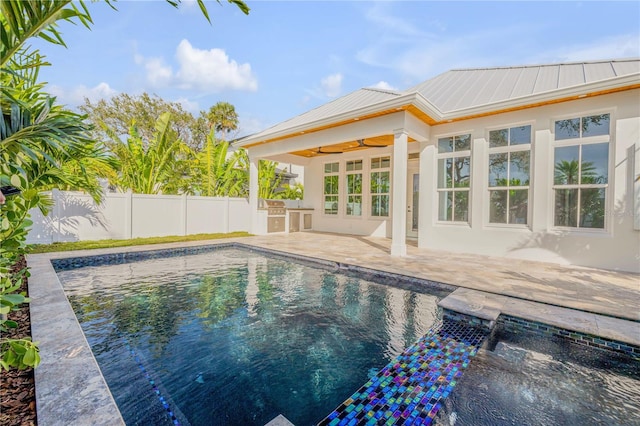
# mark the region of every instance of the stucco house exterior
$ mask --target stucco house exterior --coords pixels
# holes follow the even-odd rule
[[[236,142],[248,150],[251,161],[251,187],[252,233],[266,234],[268,215],[257,199],[257,164],[261,158],[304,166],[305,195],[302,213],[294,220],[306,220],[301,229],[391,238],[391,255],[406,256],[408,239],[415,239],[419,248],[556,262],[640,273],[640,58],[591,62],[451,70],[401,92],[364,88]]]

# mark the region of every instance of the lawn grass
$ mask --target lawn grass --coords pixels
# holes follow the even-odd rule
[[[95,249],[121,247],[141,245],[154,244],[208,240],[251,236],[246,232],[233,232],[231,233],[198,234],[183,236],[172,236],[128,239],[126,240],[102,240],[88,241],[66,242],[58,242],[50,244],[36,244],[30,246],[29,253],[43,253],[65,251]]]

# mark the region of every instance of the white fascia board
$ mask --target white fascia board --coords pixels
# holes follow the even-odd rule
[[[236,142],[238,146],[243,146],[258,143],[266,140],[292,136],[298,134],[302,134],[307,131],[320,127],[327,126],[339,122],[354,120],[364,116],[398,108],[398,109],[411,104],[415,105],[437,121],[442,114],[420,94],[416,92],[412,92],[395,98],[373,104],[354,110],[320,119],[312,122],[306,123],[276,132],[268,133],[268,129],[264,132],[246,137]]]
[[[448,112],[443,115],[443,120],[448,120],[489,113],[501,110],[514,108],[583,95],[587,95],[591,93],[616,89],[640,83],[640,72],[623,76],[580,85],[573,86],[562,89],[557,89],[537,94],[524,96],[507,100],[482,105]]]
[[[265,158],[263,158],[267,160],[276,161],[280,163],[284,163],[293,164],[299,166],[306,166],[311,163],[311,158],[304,157],[296,155],[288,154],[281,154]]]

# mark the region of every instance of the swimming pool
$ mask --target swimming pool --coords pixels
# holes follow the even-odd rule
[[[419,293],[276,257],[268,257],[252,251],[232,248],[176,257],[165,257],[115,265],[91,266],[57,272],[108,384],[127,424],[223,424],[262,425],[281,413],[298,426],[317,423],[396,356],[422,336],[438,321],[441,313],[436,303],[448,293],[434,289]]]
[[[400,424],[411,419],[412,401],[400,401],[398,388],[425,402],[414,421],[430,421],[432,413],[437,425],[547,425],[584,424],[635,425],[640,417],[640,363],[616,353],[579,347],[562,338],[541,338],[512,326],[521,320],[504,318],[508,331],[498,326],[477,356],[473,345],[460,345],[469,329],[464,323],[448,327],[436,302],[449,293],[436,283],[402,281],[402,288],[393,287],[398,281],[362,268],[345,274],[336,272],[336,266],[349,270],[348,265],[299,263],[290,257],[273,257],[234,245],[226,248],[208,247],[54,260],[59,276],[127,424],[263,424],[282,413],[299,426],[310,424],[348,424],[349,415],[392,413]],[[430,365],[423,376],[431,375],[437,384],[419,391],[402,374],[425,360]],[[407,347],[401,358],[386,364]],[[398,372],[386,374],[398,365]],[[376,421],[362,417],[357,421]]]

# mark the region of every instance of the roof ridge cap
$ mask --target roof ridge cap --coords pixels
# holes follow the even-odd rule
[[[375,87],[364,87],[358,90],[366,90],[389,94],[400,96],[403,92],[395,90],[387,89],[383,89]]]
[[[464,68],[454,68],[444,72],[459,71],[470,71],[487,70],[510,69],[533,68],[566,65],[575,65],[594,64],[601,63],[624,62],[640,61],[640,57],[630,57],[628,58],[619,58],[598,60],[582,61],[577,61],[561,62],[551,63],[531,64],[507,66],[495,66]]]

